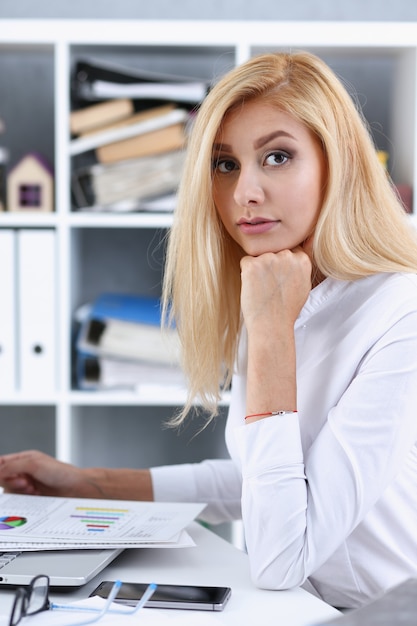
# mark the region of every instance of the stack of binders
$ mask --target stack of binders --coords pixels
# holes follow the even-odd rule
[[[112,211],[161,210],[161,206],[172,211],[175,206],[175,195],[180,179],[184,156],[183,152],[193,111],[208,92],[207,82],[136,71],[117,66],[82,60],[75,64],[72,81],[72,98],[76,107],[70,114],[70,154],[73,158],[72,185],[73,202],[78,210]]]
[[[108,293],[101,295],[94,301],[81,325],[76,342],[76,378],[78,388],[85,390],[127,390],[140,392],[150,390],[160,390],[170,388],[177,390],[184,388],[184,380],[180,365],[180,351],[176,328],[161,329],[161,307],[159,299],[139,295]]]

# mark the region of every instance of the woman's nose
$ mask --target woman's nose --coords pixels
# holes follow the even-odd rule
[[[234,199],[237,204],[241,206],[253,206],[260,205],[263,203],[265,196],[260,173],[253,168],[243,169],[242,167],[234,190]]]

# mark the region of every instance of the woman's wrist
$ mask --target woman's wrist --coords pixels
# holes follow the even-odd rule
[[[276,416],[282,417],[287,416],[293,415],[297,413],[297,410],[278,410],[274,411],[266,412],[250,414],[245,416],[245,423],[251,423],[266,418]]]
[[[73,488],[75,498],[77,497],[130,500],[153,500],[153,492],[151,475],[149,470],[145,469],[118,469],[96,468],[84,468],[79,470],[79,477]]]

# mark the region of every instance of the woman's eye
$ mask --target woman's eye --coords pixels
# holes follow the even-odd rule
[[[214,169],[219,172],[222,173],[229,173],[235,170],[236,166],[235,162],[229,159],[218,159],[214,161]]]
[[[280,151],[276,151],[267,155],[265,162],[268,165],[276,166],[277,165],[282,165],[286,163],[289,159],[290,158],[288,154],[284,152]]]

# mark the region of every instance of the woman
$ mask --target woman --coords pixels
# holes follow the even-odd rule
[[[277,590],[302,585],[337,607],[356,607],[406,578],[417,575],[417,279],[417,241],[377,157],[369,134],[351,99],[329,68],[313,55],[301,53],[261,55],[234,70],[214,87],[199,111],[190,140],[177,211],[169,242],[163,295],[178,326],[189,385],[188,402],[175,421],[181,423],[197,397],[214,417],[222,384],[233,383],[226,435],[231,460],[139,470],[77,469],[33,451],[0,458],[0,483],[8,489],[24,493],[199,501],[208,502],[204,519],[217,522],[242,516],[253,579],[257,585]]]

